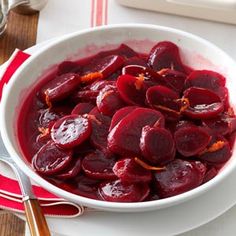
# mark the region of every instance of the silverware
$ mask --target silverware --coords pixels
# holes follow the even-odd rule
[[[0,0],[0,36],[5,31],[7,24],[7,17],[10,10],[12,10],[18,13],[23,14],[33,14],[38,11],[42,10],[46,4],[47,4],[48,0]]]
[[[20,187],[22,194],[22,200],[24,204],[26,217],[29,227],[32,236],[50,236],[50,233],[45,217],[42,212],[38,201],[34,194],[33,195],[32,186],[30,180],[21,170],[16,164],[12,158],[9,155],[4,145],[3,144],[1,134],[0,137],[0,161],[2,161],[9,165],[13,170],[19,182]]]

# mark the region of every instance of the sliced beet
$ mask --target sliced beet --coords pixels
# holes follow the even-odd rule
[[[194,87],[192,87],[184,91],[184,98],[188,100],[189,102],[189,106],[183,113],[187,116],[194,119],[207,119],[216,117],[219,114],[224,110],[224,105],[219,96],[215,93],[210,90],[202,88]]]
[[[96,102],[98,110],[103,114],[108,116],[112,116],[115,112],[125,105],[118,92],[116,87],[111,85],[106,85],[99,93],[99,94],[97,97]]]
[[[153,126],[157,121],[164,127],[164,119],[163,115],[159,112],[151,109],[145,108],[137,108],[119,122],[110,132],[108,136],[108,149],[112,152],[122,155],[138,155],[141,151],[139,146],[142,128],[147,125]]]
[[[85,197],[94,199],[98,199],[98,194],[97,192],[100,181],[95,179],[92,179],[88,177],[81,174],[80,175],[72,179],[71,179],[70,183],[71,191],[72,192],[78,195]]]
[[[206,166],[199,161],[189,161],[177,159],[166,165],[166,170],[155,172],[155,182],[158,194],[162,198],[174,196],[183,193],[199,186],[203,181],[206,171]]]
[[[216,117],[217,118],[203,120],[203,124],[211,129],[211,132],[215,133],[213,134],[217,134],[224,135],[229,134],[235,131],[236,129],[236,117],[231,117],[227,114],[223,114]]]
[[[182,128],[189,127],[195,127],[195,125],[192,121],[186,120],[181,120],[176,124],[175,131],[176,131]]]
[[[72,92],[76,90],[80,84],[80,77],[78,74],[72,73],[68,73],[56,77],[52,80],[47,83],[42,89],[41,91],[41,95],[45,102],[49,105],[53,102],[59,101],[69,96]]]
[[[92,178],[99,179],[106,179],[104,180],[116,179],[116,175],[114,173],[112,169],[116,162],[116,158],[112,156],[107,156],[102,152],[98,150],[88,155],[84,158],[82,162],[82,166],[83,170],[87,176]]]
[[[124,62],[124,60],[122,56],[116,55],[110,55],[103,58],[97,58],[95,62],[91,63],[84,68],[84,70],[83,74],[86,75],[92,73],[97,72],[101,73],[103,77],[101,78],[105,79],[120,68],[121,68]]]
[[[111,118],[100,113],[98,109],[96,108],[94,108],[89,114],[89,119],[92,125],[92,133],[90,139],[91,143],[94,147],[104,151],[107,147],[107,141],[108,131],[110,126]]]
[[[91,124],[89,120],[86,118],[82,116],[78,115],[68,115],[56,121],[51,130],[51,136],[53,141],[58,145],[63,148],[72,148],[84,142],[84,141],[90,137],[92,130]]]
[[[107,201],[114,202],[139,202],[144,200],[148,195],[150,191],[150,190],[147,184],[143,184],[139,183],[140,184],[131,183],[133,184],[121,182],[120,180],[116,180],[114,181],[101,183],[99,187],[99,193],[102,199]]]
[[[53,175],[58,173],[66,168],[70,163],[72,159],[72,154],[73,154],[72,150],[64,150],[58,147],[55,143],[51,141],[46,144],[37,152],[33,158],[33,165],[37,172],[44,175]]]
[[[60,64],[59,64],[58,68],[57,75],[60,75],[68,73],[78,73],[82,71],[82,70],[81,66],[76,63],[77,62],[69,61],[65,61],[63,62]]]
[[[209,144],[203,152],[198,155],[198,158],[202,160],[203,160],[209,164],[216,165],[223,163],[224,163],[229,160],[232,154],[230,148],[230,146],[228,142],[223,136],[219,135],[215,136],[214,136]]]
[[[113,171],[118,178],[123,182],[131,183],[150,182],[152,177],[150,171],[145,169],[137,163],[134,159],[135,158],[126,158],[116,162],[113,168]]]
[[[147,64],[145,60],[139,57],[135,56],[136,57],[131,57],[125,60],[124,65],[124,66],[131,65],[137,65],[147,67]]]
[[[112,50],[99,52],[97,55],[97,58],[100,58],[105,57],[111,55],[119,55],[127,59],[128,58],[137,57],[139,56],[138,53],[135,52],[132,48],[127,45],[123,43],[122,42],[119,47]]]
[[[119,93],[121,97],[126,103],[130,105],[134,105],[143,106],[145,101],[145,94],[146,90],[144,84],[144,79],[140,77],[136,77],[129,75],[122,75],[118,77],[117,82],[117,88]]]
[[[146,97],[147,104],[152,108],[156,109],[160,111],[164,114],[166,119],[170,120],[177,119],[180,117],[180,111],[181,107],[179,103],[178,102],[179,96],[176,92],[169,88],[164,86],[158,85],[159,86],[155,86],[151,87],[147,90]]]
[[[177,130],[174,135],[175,140],[176,144],[176,147],[179,153],[186,157],[193,156],[198,154],[205,150],[211,139],[211,137],[203,128],[195,126],[192,126],[188,127],[184,127]]]
[[[186,78],[186,74],[183,73],[175,70],[169,69],[162,69],[162,70],[158,72],[164,79],[165,81],[165,86],[166,86],[172,89],[179,94],[181,94],[184,88],[184,86]]]
[[[165,85],[165,82],[162,76],[158,73],[150,68],[142,66],[136,65],[130,65],[123,67],[122,72],[123,75],[128,74],[126,75],[131,75],[137,77],[143,77],[144,83],[144,89],[146,86],[146,90],[149,87],[157,85]]]
[[[79,156],[83,156],[95,151],[94,147],[92,147],[91,143],[90,145],[90,140],[86,140],[86,141],[82,143],[74,148],[74,152]]]
[[[72,111],[71,114],[75,114],[79,115],[88,114],[94,107],[95,106],[90,103],[80,103],[76,105]]]
[[[155,128],[157,127],[151,128],[150,126],[147,126],[143,127],[141,136],[140,141],[140,147],[143,156],[146,160],[155,165],[164,165],[168,163],[174,159],[175,155],[175,145],[174,140],[170,132],[164,128]]]
[[[53,107],[45,109],[42,109],[38,112],[40,113],[39,120],[39,127],[47,128],[52,126],[53,125],[55,121],[64,116],[70,114],[71,110],[71,108],[67,106],[53,106]]]
[[[203,182],[204,183],[205,183],[211,180],[212,179],[216,176],[218,172],[216,168],[214,167],[212,167],[208,169],[204,177]]]
[[[113,116],[111,122],[110,129],[109,127],[109,132],[125,117],[130,113],[137,108],[139,107],[136,106],[127,106],[123,108],[122,108],[117,111],[116,112]]]
[[[196,87],[205,88],[213,91],[219,95],[218,92],[221,88],[225,86],[226,80],[222,75],[214,71],[204,70],[194,70],[193,72],[189,74],[188,78],[186,80],[185,84],[185,88]]]
[[[73,178],[79,174],[81,169],[81,159],[79,158],[76,159],[71,161],[71,162],[67,168],[63,170],[63,172],[57,175],[56,178],[61,179],[69,179]]]
[[[179,49],[176,44],[173,43],[168,41],[162,41],[155,45],[151,50],[149,55],[148,62],[149,66],[155,70],[158,71],[162,69],[169,68],[188,74],[189,72],[189,68],[188,68],[182,63],[179,52]]]
[[[71,96],[71,100],[75,102],[89,102],[96,103],[96,99],[100,91],[101,90],[107,85],[115,85],[114,81],[100,80],[101,81],[96,81],[80,90],[76,92]]]

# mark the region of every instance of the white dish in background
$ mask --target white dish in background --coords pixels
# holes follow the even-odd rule
[[[233,24],[236,24],[236,0],[147,0],[143,1],[137,0],[116,0],[122,5],[139,9],[154,11],[171,14],[184,16],[221,22]]]
[[[95,212],[89,212],[78,218],[66,219],[54,218],[48,217],[47,220],[54,236],[71,236],[78,232],[82,235],[89,235],[118,236],[122,235],[137,236],[141,236],[145,235],[150,236],[157,236],[174,235],[186,232],[209,222],[222,214],[236,204],[236,189],[235,185],[236,177],[236,172],[234,172],[224,180],[223,180],[221,184],[208,191],[207,193],[189,201],[170,208],[144,213],[137,213],[133,214],[125,213]],[[26,52],[32,55],[38,52],[43,47],[57,39],[55,39],[40,44],[26,50]],[[1,174],[3,174],[13,178],[14,174],[9,168],[2,163],[0,163]],[[0,67],[0,74],[3,73],[2,67]],[[18,215],[23,219],[23,215]]]

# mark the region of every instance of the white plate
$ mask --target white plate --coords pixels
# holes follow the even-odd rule
[[[186,232],[190,230],[198,227],[216,218],[232,207],[236,202],[236,188],[235,184],[236,176],[236,172],[228,176],[220,185],[215,187],[209,191],[194,199],[183,203],[179,205],[151,212],[139,213],[120,213],[102,212],[94,211],[85,213],[83,216],[71,219],[49,218],[47,219],[51,230],[57,235],[89,235],[118,236],[125,235],[133,236],[156,235],[174,235]],[[49,41],[35,46],[26,50],[27,53],[33,54],[40,48],[49,43]]]

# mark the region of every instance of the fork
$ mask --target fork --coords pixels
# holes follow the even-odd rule
[[[27,222],[32,236],[49,236],[51,235],[44,215],[43,214],[38,201],[34,194],[33,195],[32,186],[30,180],[21,170],[10,156],[7,151],[3,143],[1,135],[0,136],[0,161],[4,162],[10,166],[14,172],[18,180],[22,194],[22,201],[24,205]]]

